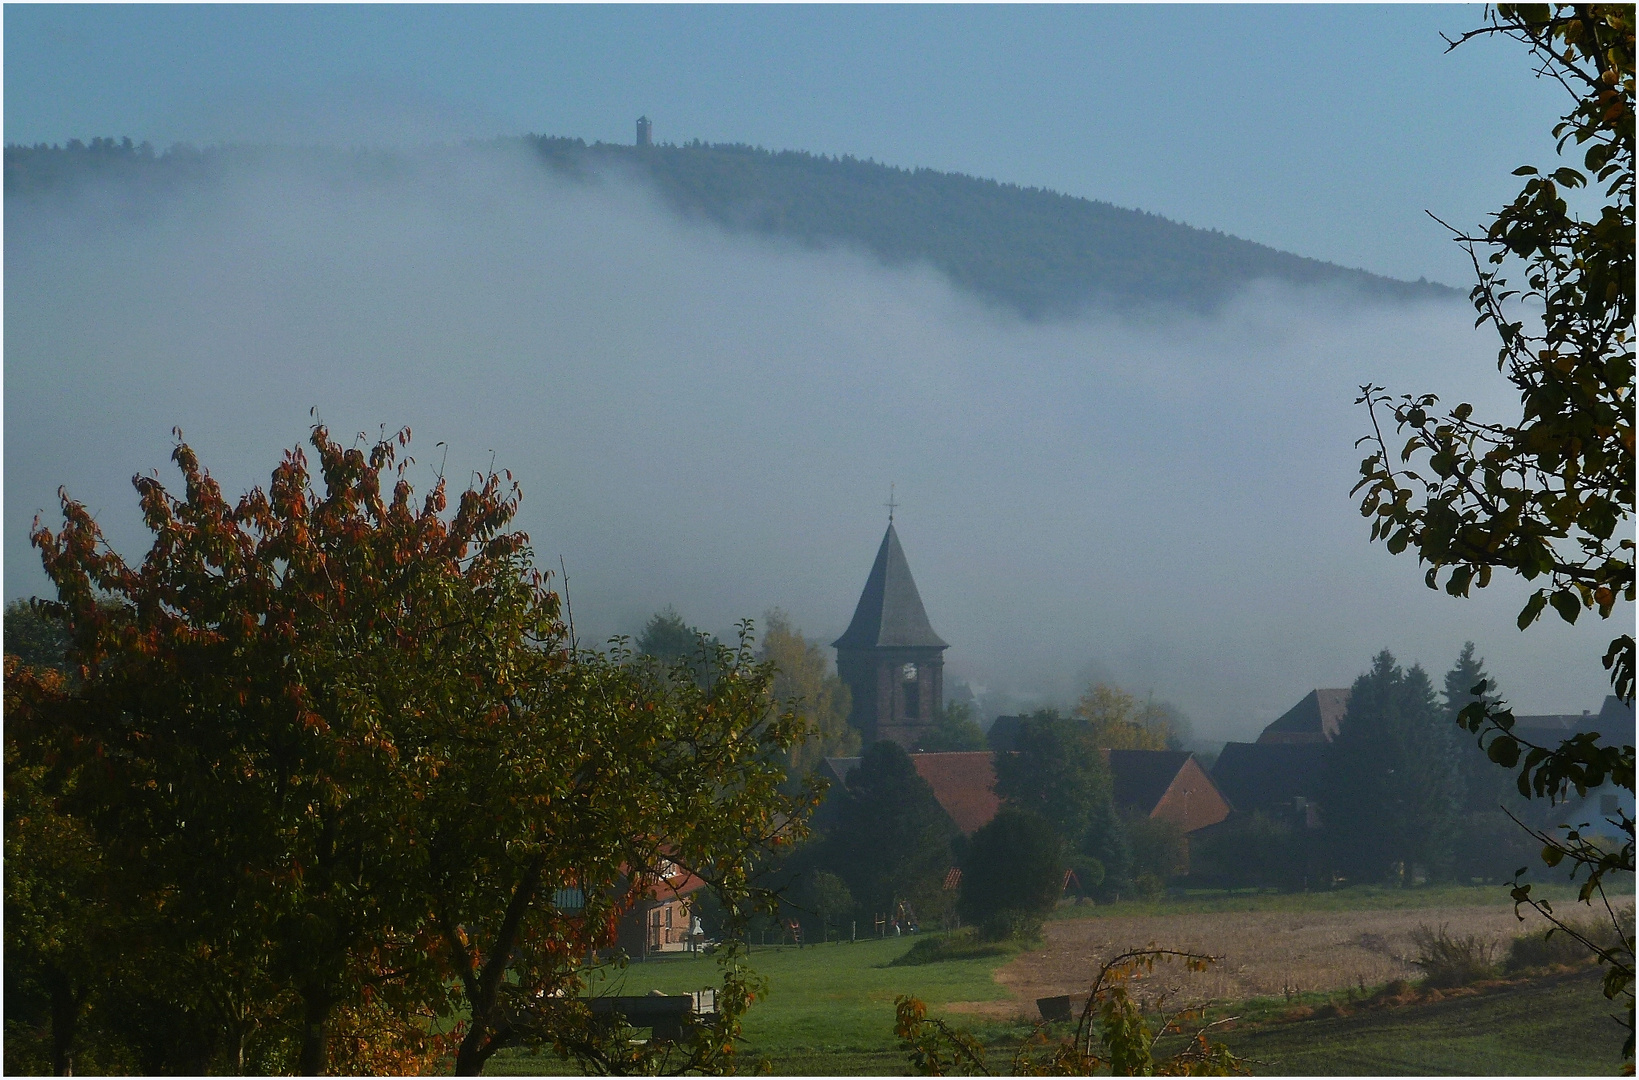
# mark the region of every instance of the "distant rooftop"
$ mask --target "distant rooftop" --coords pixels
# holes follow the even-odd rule
[[[885,647],[947,648],[948,644],[933,631],[894,527],[890,521],[848,629],[832,645],[839,649],[867,649]]]

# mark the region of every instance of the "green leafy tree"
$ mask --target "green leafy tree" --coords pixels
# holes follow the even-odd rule
[[[954,864],[950,843],[959,833],[901,746],[884,740],[868,748],[856,768],[847,775],[846,793],[840,800],[836,823],[827,837],[824,864],[845,880],[855,900],[874,913],[895,913],[900,902],[909,902],[925,913],[937,903],[946,871]]]
[[[919,748],[925,752],[973,752],[988,749],[985,733],[974,718],[972,706],[966,702],[946,701],[940,713],[936,715],[933,729],[923,737]]]
[[[4,611],[4,655],[16,656],[23,665],[34,668],[55,668],[61,670],[66,668],[66,654],[69,643],[68,636],[61,624],[51,620],[35,599],[16,600],[7,604]]]
[[[1294,822],[1269,816],[1261,810],[1247,814],[1236,814],[1220,826],[1207,832],[1189,845],[1191,880],[1227,888],[1254,887],[1301,888],[1305,882],[1305,864],[1304,837]]]
[[[1163,885],[1169,883],[1189,872],[1190,866],[1188,843],[1181,828],[1174,822],[1140,813],[1123,814],[1123,824],[1132,854],[1132,871],[1135,881],[1142,877]]]
[[[986,923],[1008,912],[1038,919],[1052,909],[1062,891],[1065,865],[1062,842],[1049,822],[1036,813],[1005,805],[994,818],[972,835],[963,861],[959,908],[963,918],[975,924]]]
[[[1090,856],[1102,867],[1105,890],[1119,889],[1128,880],[1131,858],[1124,830],[1114,807],[1110,771],[1092,726],[1079,719],[1065,718],[1050,710],[1041,710],[1022,719],[1013,753],[995,754],[996,792],[1007,803],[1039,815],[1049,822],[1066,845],[1073,863],[1078,855]]]
[[[1546,173],[1527,165],[1514,171],[1526,179],[1519,193],[1478,236],[1457,234],[1472,260],[1477,281],[1470,294],[1480,322],[1499,334],[1498,368],[1520,396],[1519,419],[1485,420],[1466,402],[1444,412],[1431,393],[1391,398],[1381,386],[1361,387],[1373,431],[1361,441],[1372,450],[1361,466],[1362,513],[1392,552],[1415,549],[1429,585],[1463,597],[1501,571],[1535,585],[1516,621],[1525,630],[1549,607],[1570,624],[1589,609],[1604,619],[1635,599],[1634,554],[1634,8],[1630,5],[1501,5],[1488,9],[1487,23],[1450,43],[1453,48],[1476,37],[1502,36],[1525,46],[1537,71],[1566,89],[1570,107],[1553,129],[1559,150],[1578,150],[1581,160]],[[1514,733],[1514,717],[1502,702],[1475,701],[1459,714],[1494,762],[1517,773],[1520,793],[1553,801],[1611,783],[1634,792],[1632,733],[1582,733],[1553,745],[1536,745]],[[1615,947],[1581,938],[1608,969],[1605,996],[1628,999],[1626,1057],[1633,1058],[1634,937],[1630,922],[1604,899],[1604,876],[1634,872],[1634,820],[1618,813],[1625,841],[1614,850],[1571,829],[1558,835],[1533,829],[1549,866],[1568,862],[1583,876],[1582,903],[1599,898],[1617,934]],[[1617,697],[1632,705],[1636,647],[1632,633],[1618,633],[1602,657]],[[1518,883],[1513,896],[1553,920],[1560,933],[1578,933]],[[1598,212],[1582,215],[1565,195],[1591,185]],[[1404,447],[1393,453],[1379,421],[1379,408],[1389,411]]]
[[[824,757],[857,755],[860,742],[858,731],[847,723],[852,701],[847,685],[832,671],[830,660],[819,643],[806,639],[777,608],[767,613],[759,657],[774,668],[772,691],[775,700],[798,716],[806,724],[807,736],[789,753],[788,770],[793,777],[804,776],[819,765]]]
[[[475,1073],[504,1045],[547,1045],[600,1067],[661,1068],[577,1004],[587,952],[611,944],[614,921],[646,888],[688,870],[708,881],[731,911],[756,901],[749,874],[761,855],[800,834],[806,803],[780,793],[781,759],[802,729],[797,717],[770,709],[771,669],[757,662],[746,626],[738,647],[704,646],[683,676],[615,654],[575,652],[523,534],[508,529],[520,495],[497,474],[486,475],[449,510],[442,481],[417,505],[397,457],[408,432],[363,450],[343,448],[320,425],[311,434],[323,484],[315,484],[302,451],[288,453],[269,484],[230,504],[184,443],[173,454],[186,482],[179,498],[150,476],[135,481],[154,546],[137,569],[109,549],[86,509],[64,496],[62,531],[33,533],[60,598],[46,610],[69,629],[75,684],[37,682],[7,716],[25,767],[50,763],[49,793],[101,852],[98,885],[130,910],[161,909],[153,939],[161,955],[191,957],[188,980],[204,990],[174,1003],[227,1054],[212,1061],[256,1071],[419,1071],[454,1051],[456,1072]],[[719,1026],[695,1042],[684,1066],[727,1062],[751,983],[727,949]],[[37,842],[7,825],[7,864],[49,868]],[[578,911],[558,911],[552,898],[566,888],[584,897]],[[258,1028],[274,1034],[248,1062],[243,1040]],[[45,939],[20,944],[45,956]]]
[[[1425,672],[1418,665],[1404,671],[1386,649],[1375,656],[1372,668],[1354,681],[1346,711],[1328,756],[1323,813],[1337,865],[1352,877],[1374,880],[1410,874],[1418,865],[1433,875],[1449,871],[1463,795],[1453,728],[1447,724]]]

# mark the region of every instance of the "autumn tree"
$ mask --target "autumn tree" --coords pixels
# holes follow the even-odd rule
[[[1634,6],[1501,4],[1487,10],[1487,23],[1449,43],[1454,48],[1472,39],[1500,36],[1525,46],[1535,70],[1565,89],[1570,105],[1554,128],[1558,149],[1581,158],[1546,172],[1528,165],[1515,170],[1524,186],[1478,235],[1456,232],[1477,277],[1470,295],[1481,325],[1490,325],[1499,336],[1498,367],[1521,401],[1518,418],[1487,419],[1466,402],[1444,410],[1435,394],[1392,396],[1381,386],[1360,388],[1372,425],[1357,491],[1374,540],[1383,540],[1391,552],[1416,551],[1427,585],[1461,598],[1489,585],[1498,570],[1532,586],[1516,624],[1526,630],[1549,608],[1568,624],[1590,611],[1603,620],[1617,613],[1631,626],[1634,578]],[[1612,782],[1634,791],[1632,732],[1580,733],[1555,745],[1538,745],[1518,735],[1507,703],[1474,701],[1462,710],[1461,721],[1495,762],[1515,772],[1520,793],[1553,801]],[[1568,862],[1584,874],[1581,901],[1604,900],[1604,877],[1634,872],[1634,820],[1619,810],[1616,822],[1627,838],[1614,852],[1580,834],[1535,832],[1549,866]],[[1604,903],[1619,946],[1584,942],[1609,968],[1605,994],[1628,1000],[1627,1056],[1633,1056],[1633,926]],[[1611,638],[1602,658],[1617,697],[1634,702],[1635,637],[1622,631]],[[1533,905],[1566,933],[1576,933],[1525,885],[1516,885],[1516,902]],[[1393,450],[1382,427],[1385,412],[1405,445]],[[1598,209],[1581,214],[1575,192],[1587,188]]]
[[[789,755],[788,769],[793,778],[808,774],[827,756],[851,756],[859,752],[859,733],[847,722],[852,704],[849,689],[832,669],[830,660],[820,643],[806,639],[779,608],[766,613],[759,657],[774,668],[772,691],[775,700],[804,720],[807,736]]]
[[[1151,701],[1140,703],[1135,696],[1117,687],[1097,682],[1087,690],[1078,701],[1073,713],[1090,724],[1095,742],[1103,749],[1152,750],[1180,749],[1188,723],[1176,708],[1167,703]]]
[[[799,736],[802,721],[769,707],[771,670],[757,662],[749,635],[734,649],[714,645],[684,680],[622,656],[574,651],[558,618],[558,598],[532,564],[526,535],[509,529],[520,495],[510,476],[480,475],[450,508],[443,479],[418,503],[405,476],[407,431],[362,449],[342,447],[319,425],[312,434],[318,477],[301,450],[289,452],[267,486],[230,503],[185,443],[172,454],[185,480],[179,497],[151,476],[135,479],[153,547],[135,568],[107,547],[91,515],[64,494],[62,530],[33,532],[59,597],[45,611],[69,630],[72,683],[42,684],[8,716],[8,733],[54,769],[47,795],[85,829],[107,867],[99,882],[132,908],[163,905],[158,941],[169,954],[194,957],[211,1006],[190,1011],[233,1043],[260,1029],[295,1033],[242,1065],[261,1071],[407,1070],[454,1048],[457,1071],[475,1074],[498,1048],[520,1041],[586,1056],[627,1045],[616,1030],[600,1045],[576,996],[587,951],[611,944],[614,921],[638,893],[679,866],[705,877],[733,910],[754,898],[747,870],[758,854],[800,830],[806,806],[779,793],[779,759]],[[7,865],[44,865],[37,846],[7,830]],[[732,1052],[732,1025],[697,1043],[715,1061]],[[580,911],[558,911],[551,898],[567,886],[585,897]],[[731,1022],[745,981],[731,968],[725,997]]]

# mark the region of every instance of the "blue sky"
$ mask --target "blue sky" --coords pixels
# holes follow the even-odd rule
[[[627,142],[639,112],[652,116],[657,140],[745,142],[965,172],[1115,202],[1383,274],[1466,284],[1466,263],[1425,210],[1459,225],[1475,225],[1511,195],[1514,165],[1548,160],[1560,91],[1534,78],[1516,45],[1479,41],[1447,56],[1441,37],[1478,24],[1479,6],[665,6],[99,6],[5,5],[5,137],[10,143],[127,135],[156,143],[246,141],[399,144],[530,132]]]

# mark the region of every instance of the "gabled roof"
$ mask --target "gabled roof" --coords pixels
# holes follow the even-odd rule
[[[996,778],[992,755],[989,751],[960,752],[912,753],[909,757],[919,776],[928,783],[941,807],[964,834],[970,835],[994,818],[1001,804],[993,789]],[[838,785],[845,784],[847,775],[860,763],[860,757],[827,757],[823,761]]]
[[[1259,738],[1258,743],[1319,743],[1332,741],[1337,735],[1340,723],[1347,709],[1350,692],[1347,688],[1313,690],[1291,709],[1266,727]]]
[[[944,648],[949,647],[932,629],[895,530],[890,521],[850,624],[845,633],[831,644],[838,649],[865,649],[881,647],[923,647]]]
[[[1118,806],[1130,808],[1147,815],[1153,812],[1182,768],[1192,755],[1188,751],[1110,750],[1107,757],[1110,767],[1114,800]]]
[[[1002,804],[993,789],[996,778],[993,755],[987,751],[969,752],[940,752],[911,754],[910,758],[919,775],[928,783],[941,806],[964,834],[970,835],[993,819]]]

